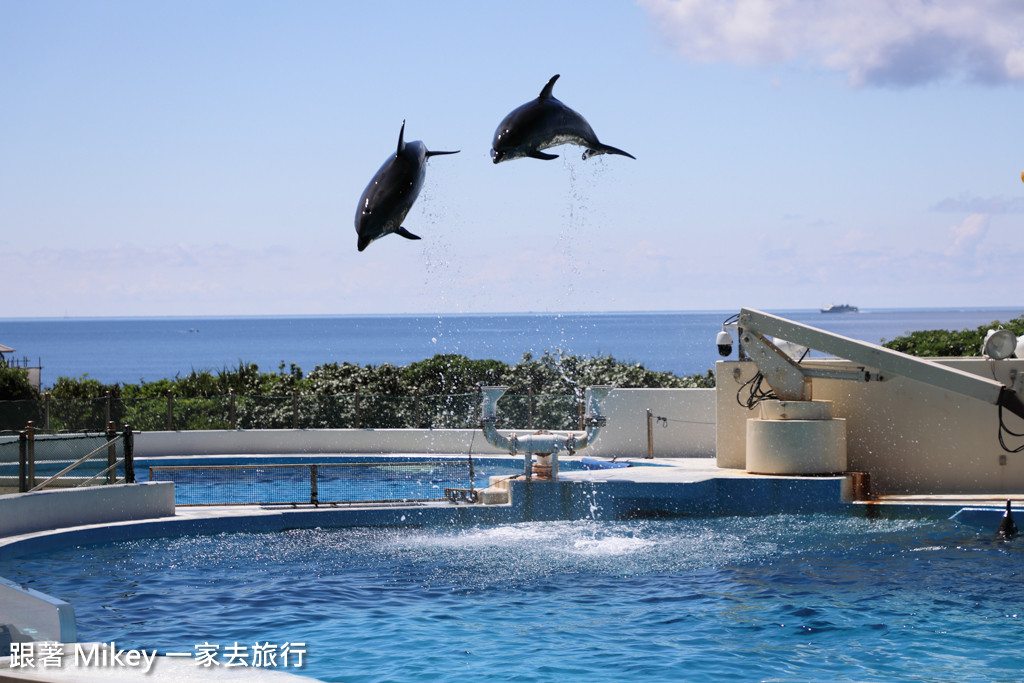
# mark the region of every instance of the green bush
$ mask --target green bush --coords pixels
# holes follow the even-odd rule
[[[1001,328],[1010,330],[1017,336],[1024,334],[1024,316],[1018,316],[1005,323],[997,321],[981,326],[974,330],[964,329],[959,331],[935,330],[917,331],[884,343],[884,347],[911,355],[922,357],[947,357],[980,356],[983,342],[988,330]]]
[[[179,430],[220,429],[357,428],[463,428],[476,426],[479,385],[505,385],[510,387],[498,414],[503,425],[551,429],[576,428],[579,404],[588,385],[609,384],[623,388],[714,387],[713,372],[681,378],[671,373],[651,371],[638,364],[621,363],[610,357],[582,357],[545,352],[539,359],[527,354],[514,366],[495,360],[473,360],[457,354],[441,354],[406,366],[333,363],[319,365],[306,375],[297,365],[281,363],[275,373],[262,373],[256,364],[244,363],[216,372],[194,370],[186,376],[132,384],[105,384],[84,375],[77,379],[59,377],[48,401],[51,431],[104,430],[108,413],[116,425],[130,424],[140,430],[167,430],[168,392],[173,398],[172,428]],[[42,425],[43,403],[36,393],[31,399],[0,403],[0,424],[6,419],[20,429],[29,418]]]

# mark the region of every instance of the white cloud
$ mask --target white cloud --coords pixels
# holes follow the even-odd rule
[[[973,253],[984,238],[989,224],[989,216],[985,214],[970,214],[961,223],[950,227],[949,232],[951,241],[944,252],[949,256]]]
[[[820,0],[814,3],[792,0],[638,0],[665,39],[687,59],[704,62],[729,62],[745,65],[766,65],[798,60],[846,73],[852,85],[904,86],[921,84],[953,77],[983,83],[1024,82],[1024,4],[1016,0],[899,0]]]

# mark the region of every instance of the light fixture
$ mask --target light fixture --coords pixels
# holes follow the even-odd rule
[[[1011,356],[1017,349],[1018,341],[1015,335],[1010,330],[1002,329],[997,330],[989,330],[986,334],[982,349],[982,354],[986,357],[996,360],[1002,360]]]

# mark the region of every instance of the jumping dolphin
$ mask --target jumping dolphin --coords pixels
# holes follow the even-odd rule
[[[1005,539],[1011,538],[1017,535],[1018,529],[1011,514],[1011,502],[1007,499],[1006,506],[1006,510],[997,530],[997,537]]]
[[[569,142],[587,148],[582,156],[584,160],[599,154],[619,154],[635,159],[632,155],[620,149],[601,143],[587,121],[578,113],[566,106],[552,95],[553,86],[560,75],[556,74],[550,79],[537,98],[515,109],[503,119],[496,130],[492,144],[491,156],[494,164],[517,158],[530,157],[545,160],[554,160],[557,156],[540,151]]]
[[[405,121],[402,122],[396,153],[385,161],[363,192],[358,204],[355,219],[355,226],[358,237],[358,251],[362,251],[372,242],[393,232],[412,241],[420,239],[401,225],[414,203],[422,187],[425,176],[427,158],[436,155],[455,154],[459,151],[429,151],[421,141],[404,142]]]

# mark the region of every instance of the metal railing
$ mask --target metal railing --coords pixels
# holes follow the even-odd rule
[[[478,393],[399,396],[381,395],[358,392],[336,395],[311,395],[296,393],[280,396],[236,395],[201,397],[179,397],[170,392],[163,396],[146,398],[115,398],[108,393],[105,397],[82,399],[57,399],[47,392],[40,400],[0,401],[0,430],[18,430],[31,420],[42,432],[102,431],[108,423],[131,424],[138,431],[233,429],[428,428],[474,428],[478,426]],[[583,413],[582,396],[553,394],[530,394],[506,395],[499,418],[503,423],[524,428],[556,430],[579,429]]]
[[[135,483],[133,448],[134,442],[132,428],[126,424],[120,433],[111,421],[105,433],[92,434],[88,433],[38,437],[32,422],[19,432],[18,440],[4,443],[0,449],[0,487],[14,488],[15,480],[18,492],[32,492],[49,488],[124,483]],[[16,462],[8,451],[17,446],[17,476],[12,472]]]
[[[473,458],[422,461],[391,462],[167,466],[150,466],[150,481],[172,481],[175,485],[176,505],[328,505],[421,503],[448,500],[452,502],[476,502]]]

